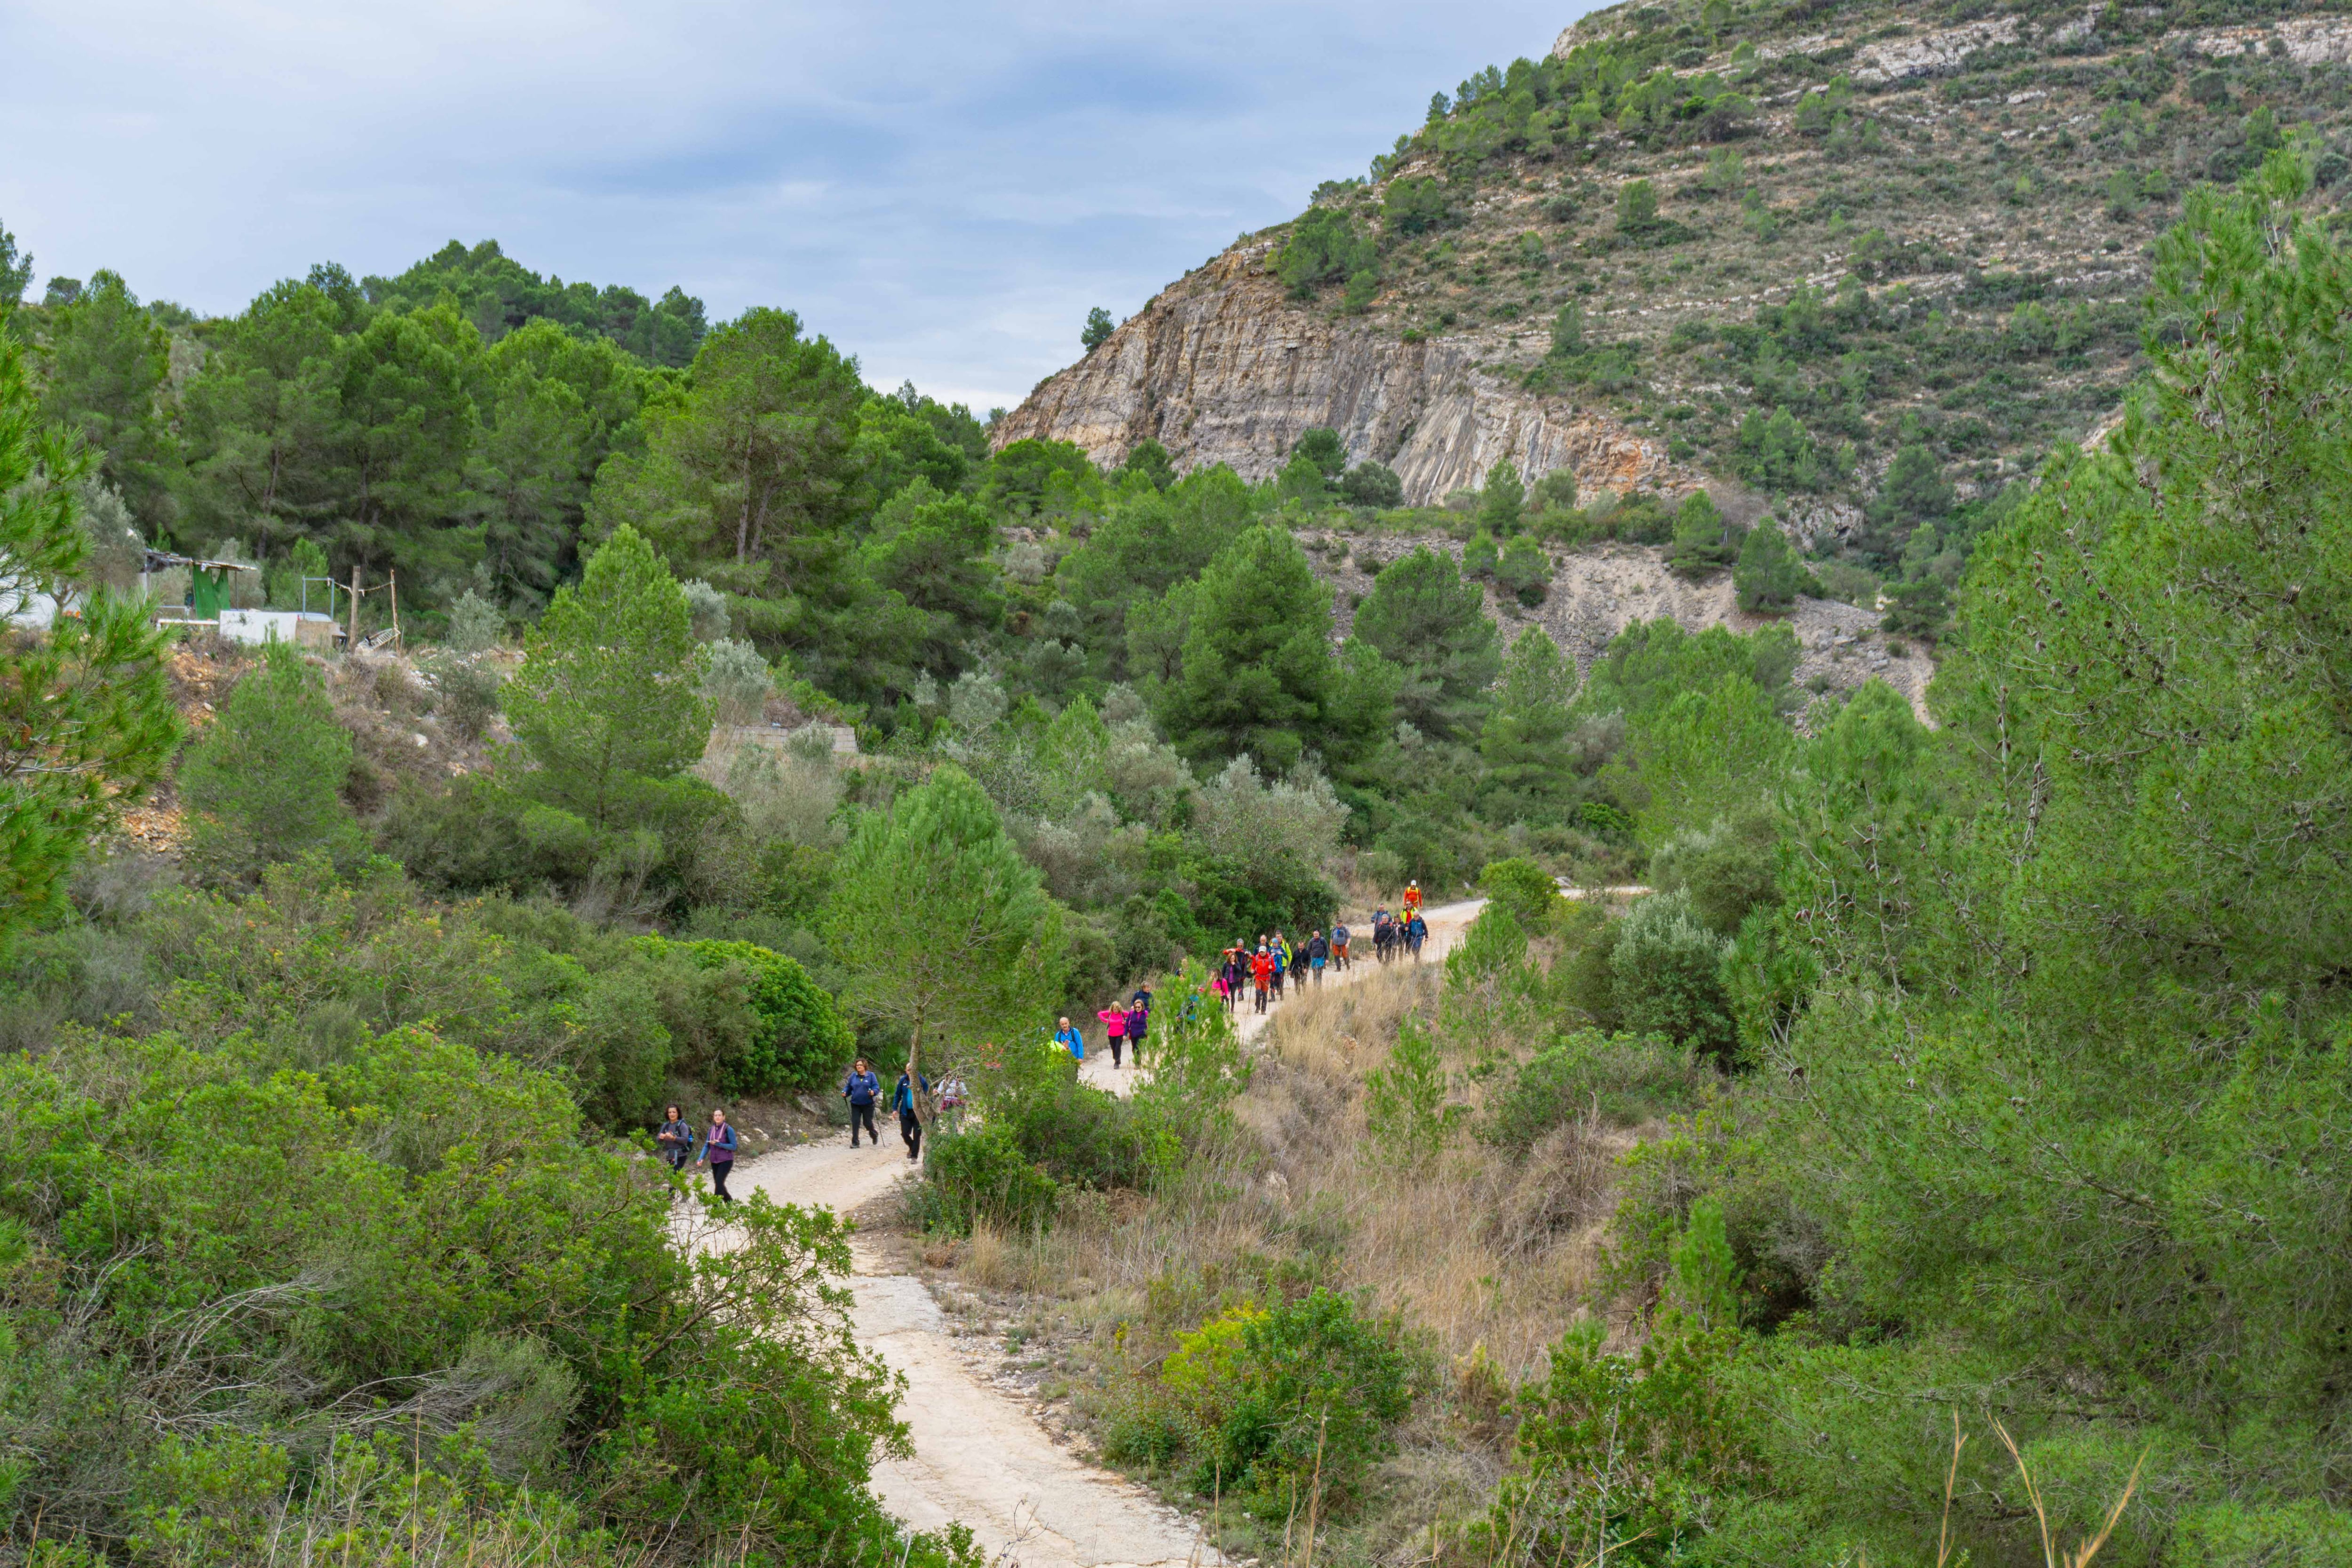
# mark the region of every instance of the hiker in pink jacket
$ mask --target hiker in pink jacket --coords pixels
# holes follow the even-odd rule
[[[1108,1047],[1116,1069],[1120,1066],[1127,1025],[1127,1013],[1115,999],[1108,1007],[1098,1011],[1097,1017],[1104,1025]]]

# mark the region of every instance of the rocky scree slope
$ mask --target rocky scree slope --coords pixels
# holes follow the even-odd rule
[[[1473,77],[1360,180],[1327,182],[1300,220],[1249,237],[1168,288],[1083,360],[1041,384],[995,436],[1073,440],[1107,464],[1151,437],[1185,468],[1224,461],[1250,479],[1271,474],[1305,428],[1338,429],[1352,459],[1389,463],[1413,504],[1432,503],[1507,456],[1528,480],[1566,467],[1581,487],[1750,489],[1809,538],[1894,563],[1918,519],[1880,495],[1894,456],[1914,447],[1930,458],[1948,505],[2027,472],[2053,440],[2082,438],[2106,421],[2136,364],[2150,246],[2194,181],[2235,178],[2285,137],[2310,135],[2323,184],[2335,188],[2352,92],[2352,18],[2283,5],[1887,4],[1753,5],[1616,5],[1570,26],[1547,58]]]

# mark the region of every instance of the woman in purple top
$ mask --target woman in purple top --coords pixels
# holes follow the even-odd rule
[[[723,1110],[713,1109],[710,1124],[705,1134],[701,1159],[710,1169],[716,1195],[722,1201],[731,1204],[731,1195],[727,1189],[727,1183],[735,1156],[737,1142],[735,1131],[728,1122]]]

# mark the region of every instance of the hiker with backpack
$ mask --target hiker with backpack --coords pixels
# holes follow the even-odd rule
[[[1073,1025],[1068,1016],[1061,1016],[1058,1022],[1059,1026],[1054,1037],[1055,1042],[1070,1054],[1073,1058],[1082,1064],[1086,1056],[1082,1035]]]
[[[1255,1012],[1263,1016],[1267,1010],[1269,990],[1276,979],[1276,961],[1269,948],[1262,942],[1252,960],[1252,974]]]
[[[1135,1063],[1140,1068],[1145,1036],[1150,1016],[1150,991],[1139,990],[1131,999],[1125,1018],[1127,1045]]]
[[[1319,987],[1330,951],[1329,944],[1319,929],[1311,934],[1306,947],[1305,953],[1312,983]]]
[[[683,1120],[681,1108],[674,1104],[666,1107],[665,1119],[656,1133],[656,1153],[674,1173],[682,1172],[693,1156],[695,1139],[693,1129]]]
[[[1417,908],[1412,914],[1405,929],[1404,937],[1406,944],[1415,963],[1420,961],[1423,946],[1428,937],[1429,928]]]
[[[1349,928],[1344,921],[1335,925],[1330,934],[1331,963],[1336,970],[1345,970],[1350,966],[1349,948],[1352,933]]]
[[[842,1090],[850,1109],[853,1149],[858,1147],[860,1126],[875,1147],[879,1148],[879,1139],[875,1124],[875,1106],[882,1092],[880,1082],[866,1058],[856,1059]]]
[[[903,1068],[891,1096],[891,1106],[898,1114],[901,1138],[907,1148],[908,1161],[919,1161],[923,1131],[919,1110],[918,1092],[928,1096],[930,1087],[927,1079]]]

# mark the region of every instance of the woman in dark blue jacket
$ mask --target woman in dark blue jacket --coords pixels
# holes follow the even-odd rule
[[[850,1107],[853,1148],[859,1146],[860,1126],[877,1149],[879,1139],[875,1123],[875,1107],[882,1093],[880,1081],[865,1058],[857,1058],[842,1091]]]

